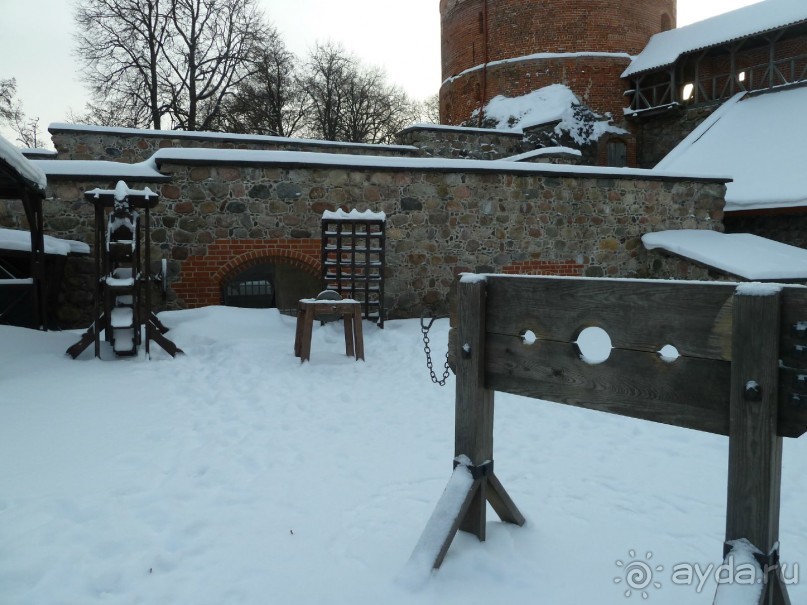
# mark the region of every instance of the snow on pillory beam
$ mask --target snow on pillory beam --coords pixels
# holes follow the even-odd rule
[[[47,185],[47,179],[45,174],[40,168],[25,157],[20,150],[0,135],[0,161],[4,162],[24,179],[43,193],[45,192]]]
[[[807,279],[807,250],[778,242],[750,234],[728,234],[707,230],[672,230],[644,234],[641,238],[646,250],[661,249],[749,280],[786,280]]]

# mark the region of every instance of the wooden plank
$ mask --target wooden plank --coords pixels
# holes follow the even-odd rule
[[[573,342],[583,328],[597,326],[607,331],[615,347],[653,352],[668,344],[674,345],[683,356],[730,360],[731,301],[735,286],[731,284],[710,284],[660,281],[656,282],[633,280],[594,280],[532,277],[489,276],[487,330],[492,333],[517,335],[531,329],[540,339]]]
[[[502,521],[522,526],[526,520],[494,473],[491,473],[487,478],[487,499],[490,504]]]
[[[807,368],[807,331],[796,330],[796,326],[807,327],[807,288],[795,287],[789,287],[782,290],[782,305],[780,331],[780,356],[785,367],[798,367]]]
[[[733,358],[731,374],[731,401],[726,541],[745,538],[764,553],[771,552],[778,540],[782,445],[782,438],[777,435],[777,412],[778,408],[780,293],[775,292],[764,295],[750,295],[738,292],[735,298],[733,324]]]
[[[455,429],[455,457],[467,456],[472,466],[478,466],[492,459],[493,453],[494,392],[484,386],[485,352],[484,342],[485,334],[485,281],[460,281],[458,288],[458,341],[460,352],[457,362]],[[470,505],[469,512],[459,529],[475,534],[482,541],[485,537],[486,494],[483,489],[478,489]]]
[[[486,384],[490,389],[694,429],[725,435],[729,432],[729,398],[730,362],[680,357],[672,363],[664,362],[654,353],[614,349],[604,363],[591,365],[581,360],[573,344],[539,340],[531,345],[523,344],[520,338],[488,333],[487,338]]]

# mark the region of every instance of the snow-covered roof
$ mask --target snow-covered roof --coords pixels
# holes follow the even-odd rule
[[[807,86],[784,88],[754,95],[738,94],[718,109],[675,148],[656,166],[655,170],[732,176],[733,181],[727,185],[726,211],[807,206],[807,171],[803,168],[807,150]]]
[[[30,185],[44,193],[47,186],[47,180],[43,171],[23,156],[20,150],[0,135],[0,160],[6,164]]]
[[[657,180],[666,179],[677,179],[701,181],[728,181],[729,177],[705,175],[700,171],[691,173],[630,168],[619,168],[599,166],[567,165],[558,165],[542,163],[526,163],[501,160],[484,160],[379,156],[288,151],[239,150],[196,148],[164,148],[156,152],[150,160],[160,167],[163,163],[202,164],[270,165],[310,167],[334,167],[359,169],[415,170],[454,172],[484,172],[550,174],[579,176],[584,175]]]
[[[803,0],[766,0],[689,25],[659,33],[653,36],[643,51],[637,55],[621,76],[625,78],[646,71],[670,65],[683,54],[773,30],[807,20],[807,2]]]
[[[133,164],[119,162],[88,160],[32,160],[31,163],[49,177],[81,177],[89,179],[94,178],[115,178],[131,180],[166,181],[171,178],[160,173],[151,161],[147,161]]]
[[[69,254],[90,254],[90,248],[86,243],[77,241],[61,239],[46,235],[44,237],[44,248],[45,254],[52,254],[65,256]],[[31,235],[29,231],[0,228],[0,250],[31,251]]]
[[[300,144],[315,146],[367,148],[379,148],[403,151],[412,151],[418,148],[411,146],[340,142],[315,139],[294,138],[263,135],[255,135],[199,131],[163,130],[156,130],[120,127],[111,127],[65,123],[51,123],[48,128],[49,132],[62,131],[124,135],[132,135],[144,137],[157,137],[179,139],[240,141],[246,143]]]
[[[751,280],[796,280],[807,279],[807,250],[749,234],[728,234],[707,230],[678,230],[649,233],[642,236],[642,241],[647,250],[662,249],[743,278]]]

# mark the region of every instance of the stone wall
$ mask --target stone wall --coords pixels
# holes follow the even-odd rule
[[[162,199],[153,212],[153,259],[168,258],[171,287],[167,308],[180,308],[220,303],[221,284],[240,266],[258,259],[292,263],[311,274],[319,271],[319,236],[322,211],[336,208],[383,211],[388,215],[386,305],[389,318],[418,316],[425,306],[446,311],[449,290],[457,274],[462,271],[633,277],[671,276],[705,278],[706,272],[678,267],[643,249],[639,236],[648,231],[685,228],[721,230],[724,184],[716,180],[657,179],[650,174],[619,176],[613,171],[540,166],[463,170],[453,161],[448,168],[437,169],[428,161],[420,169],[377,166],[310,165],[289,167],[272,160],[258,162],[208,161],[207,165],[175,157],[157,161],[161,170],[173,179],[159,187]],[[45,211],[47,233],[90,241],[92,226],[92,207],[81,199],[81,192],[97,186],[111,187],[115,182],[56,181]],[[86,274],[77,269],[70,277],[75,288]],[[86,307],[86,295],[80,295],[68,300],[81,300]]]
[[[499,159],[519,154],[533,147],[525,146],[523,141],[524,137],[519,133],[502,132],[488,129],[417,125],[405,129],[398,133],[397,140],[401,145],[414,146],[420,149],[422,155],[427,157],[458,158],[492,160]]]
[[[120,128],[105,128],[66,124],[49,126],[53,144],[60,160],[102,160],[135,163],[147,160],[160,148],[199,148],[302,151],[324,153],[341,153],[354,155],[395,156],[411,157],[420,155],[417,148],[397,145],[370,145],[278,137],[177,131],[155,131]]]

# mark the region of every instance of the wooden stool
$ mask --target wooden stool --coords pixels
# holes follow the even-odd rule
[[[314,320],[319,317],[334,316],[343,318],[346,348],[346,355],[364,360],[364,353],[361,308],[361,302],[351,299],[333,300],[318,299],[301,299],[298,304],[298,308],[294,352],[296,356],[301,358],[301,363],[310,359],[310,355],[313,325]]]

